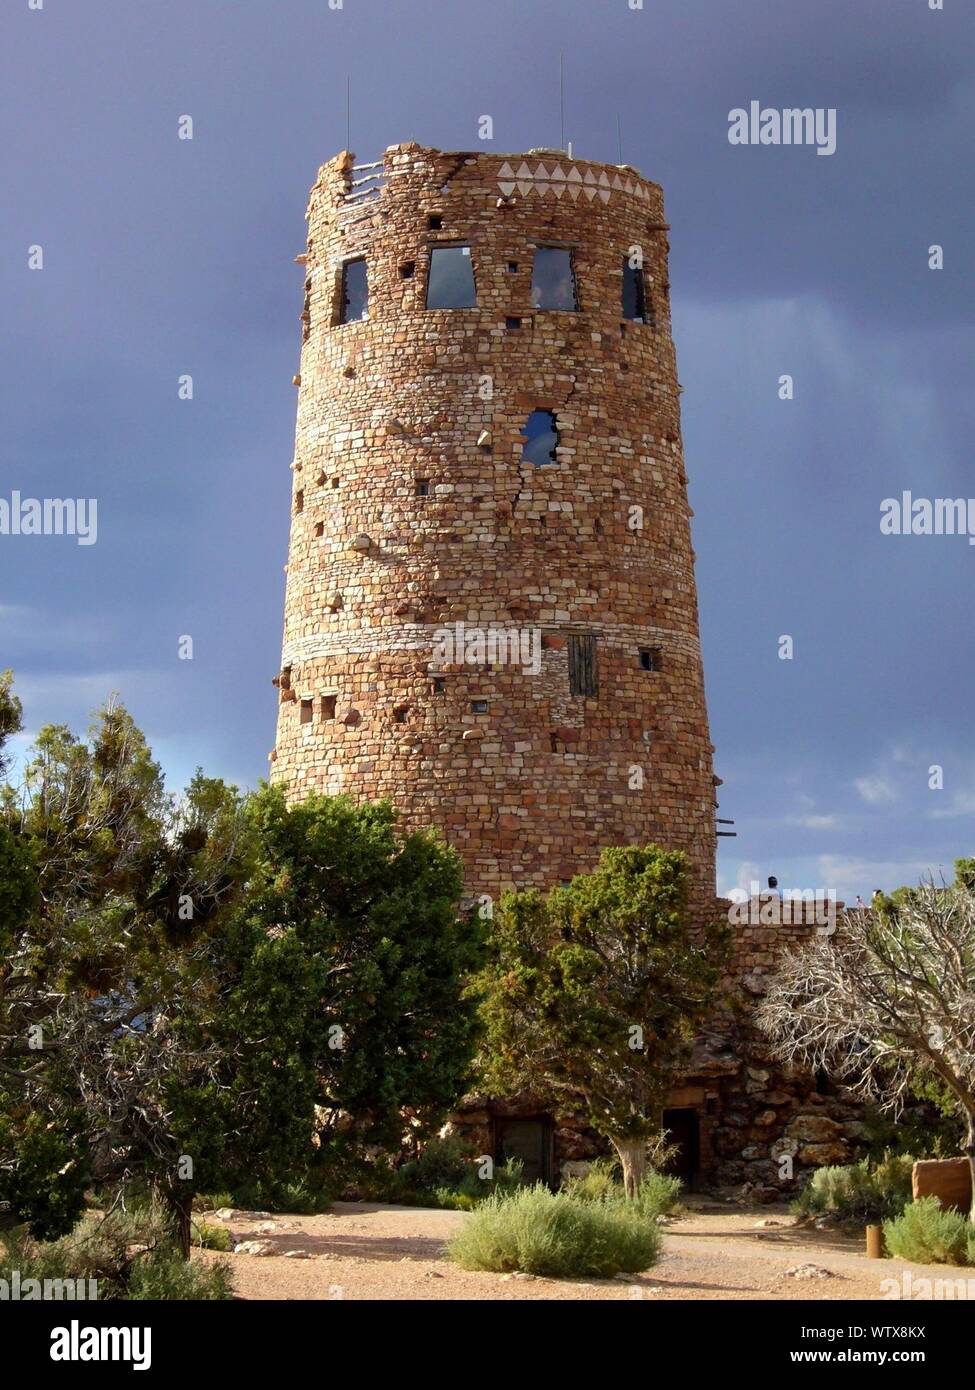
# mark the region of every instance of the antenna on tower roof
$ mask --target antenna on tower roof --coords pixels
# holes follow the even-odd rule
[[[560,149],[565,150],[565,126],[564,103],[564,52],[560,52],[559,69],[559,89],[560,111]]]
[[[351,76],[347,73],[346,90],[346,114],[347,134],[346,149],[351,152]]]
[[[617,115],[618,154],[618,161],[621,166],[623,163],[623,152],[622,135],[621,118],[618,112]]]

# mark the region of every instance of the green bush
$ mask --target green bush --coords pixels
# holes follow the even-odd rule
[[[967,1217],[960,1212],[942,1209],[937,1197],[929,1196],[910,1203],[899,1216],[884,1223],[884,1234],[888,1251],[892,1256],[920,1263],[940,1263],[956,1265],[975,1264],[975,1229]]]
[[[522,1165],[517,1159],[495,1168],[493,1179],[480,1178],[476,1160],[480,1156],[464,1141],[454,1136],[430,1140],[416,1157],[385,1173],[375,1190],[378,1199],[400,1204],[437,1207],[469,1211],[494,1193],[512,1192],[522,1185]]]
[[[135,1212],[113,1211],[106,1215],[88,1214],[69,1235],[48,1243],[37,1242],[24,1228],[5,1236],[5,1248],[0,1257],[0,1277],[10,1280],[14,1268],[20,1271],[21,1279],[97,1280],[98,1300],[198,1299],[205,1300],[229,1299],[233,1295],[229,1269],[224,1265],[191,1264],[184,1262],[173,1245],[163,1213],[157,1209],[141,1209]]]
[[[177,1251],[171,1249],[155,1253],[154,1257],[138,1264],[132,1274],[125,1297],[129,1300],[142,1301],[225,1301],[234,1297],[232,1277],[229,1266],[223,1262],[211,1264],[184,1261]]]
[[[192,1233],[192,1242],[194,1246],[227,1253],[231,1248],[230,1231],[222,1225],[207,1222],[203,1220],[198,1220],[193,1222]]]
[[[638,1211],[645,1219],[655,1221],[657,1217],[671,1213],[678,1206],[681,1187],[681,1180],[651,1170],[645,1174],[636,1200],[631,1203],[627,1200],[623,1186],[618,1176],[618,1165],[612,1159],[596,1159],[584,1176],[567,1179],[563,1191],[577,1201],[613,1205],[627,1205],[630,1209]]]
[[[822,1167],[815,1170],[808,1184],[792,1206],[793,1212],[801,1216],[831,1215],[844,1225],[875,1224],[898,1216],[912,1199],[912,1171],[914,1160],[911,1156],[887,1153],[878,1161],[864,1159],[855,1165]]]
[[[610,1277],[619,1272],[638,1272],[649,1268],[659,1256],[660,1238],[658,1228],[636,1211],[608,1203],[577,1200],[565,1193],[555,1194],[539,1183],[507,1194],[495,1193],[478,1204],[461,1231],[450,1240],[447,1249],[450,1258],[465,1269],[505,1272],[519,1271],[550,1277]]]

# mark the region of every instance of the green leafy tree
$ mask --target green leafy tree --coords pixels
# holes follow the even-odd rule
[[[528,1089],[562,1109],[579,1113],[614,1145],[622,1164],[627,1197],[636,1197],[645,1169],[648,1142],[659,1134],[666,1096],[688,1058],[695,1034],[714,1004],[728,929],[712,925],[695,934],[687,925],[685,856],[652,846],[604,850],[597,869],[544,896],[535,889],[503,897],[492,934],[491,959],[480,980],[487,1030],[484,1068],[487,1085],[503,1094]]]
[[[249,869],[240,799],[234,790],[198,774],[181,800],[168,797],[144,738],[122,706],[111,704],[102,711],[86,741],[57,726],[41,730],[19,791],[6,790],[4,827],[35,877],[22,911],[3,921],[8,953],[0,976],[0,1199],[47,1236],[60,1235],[79,1216],[86,1183],[116,1184],[135,1178],[164,1196],[186,1249],[193,1187],[186,1175],[188,1153],[174,1122],[175,1100],[185,1088],[211,1080],[224,1057],[204,1026],[217,1001],[211,949],[223,915],[240,892]]]
[[[398,835],[394,810],[386,803],[358,806],[345,797],[314,797],[289,808],[280,788],[266,788],[254,797],[249,810],[260,850],[250,893],[227,937],[228,973],[235,981],[224,997],[220,1022],[230,1036],[244,1039],[247,1059],[225,1095],[225,1105],[244,1125],[290,1135],[295,1154],[314,1132],[322,1155],[372,1144],[400,1145],[405,1129],[428,1134],[460,1098],[469,1079],[478,1030],[477,1002],[466,994],[467,977],[483,963],[483,931],[477,919],[457,912],[463,880],[458,856],[430,834]]]

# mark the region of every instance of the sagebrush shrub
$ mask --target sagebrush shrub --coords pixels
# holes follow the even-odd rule
[[[596,1159],[584,1176],[567,1179],[563,1191],[578,1201],[614,1205],[627,1205],[649,1220],[672,1212],[678,1204],[681,1188],[681,1180],[651,1170],[645,1174],[635,1201],[628,1202],[615,1162],[609,1159]]]
[[[480,1203],[448,1246],[448,1256],[463,1268],[504,1272],[520,1271],[550,1277],[594,1276],[608,1278],[619,1272],[638,1272],[649,1268],[660,1255],[659,1228],[636,1210],[612,1203],[577,1200],[565,1193],[554,1193],[539,1183],[507,1195],[496,1193]]]
[[[888,1153],[879,1161],[864,1159],[854,1165],[821,1167],[815,1170],[808,1184],[792,1206],[797,1214],[806,1216],[833,1215],[843,1224],[858,1225],[875,1223],[896,1217],[911,1200],[913,1157],[906,1155],[893,1155]]]
[[[975,1229],[967,1217],[960,1212],[942,1209],[937,1197],[929,1196],[910,1203],[899,1216],[884,1223],[884,1235],[889,1253],[895,1257],[919,1263],[940,1263],[958,1265],[975,1264]]]
[[[173,1244],[164,1215],[156,1208],[127,1212],[115,1210],[105,1215],[89,1213],[70,1234],[52,1242],[37,1242],[24,1230],[4,1236],[5,1248],[0,1257],[0,1277],[10,1280],[13,1269],[19,1269],[21,1280],[97,1280],[98,1301],[163,1299],[208,1300],[229,1299],[234,1295],[228,1266],[185,1262]]]

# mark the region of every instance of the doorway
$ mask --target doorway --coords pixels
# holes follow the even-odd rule
[[[541,1182],[551,1186],[554,1166],[553,1124],[549,1115],[512,1118],[495,1117],[495,1162],[499,1165],[511,1159],[520,1160],[523,1170],[523,1180],[527,1183]]]
[[[677,1151],[665,1169],[670,1175],[679,1177],[686,1186],[691,1187],[699,1172],[700,1166],[700,1118],[697,1110],[690,1106],[664,1110],[663,1115],[663,1127],[667,1132],[667,1143],[677,1146]]]

